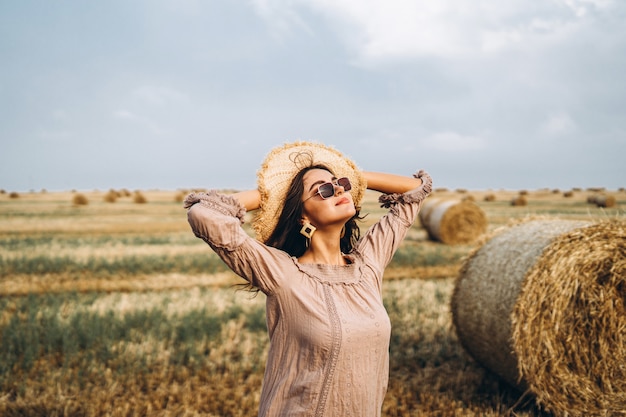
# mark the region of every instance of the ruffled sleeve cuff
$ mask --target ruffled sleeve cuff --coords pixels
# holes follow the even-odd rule
[[[244,224],[244,217],[246,213],[245,207],[233,196],[220,193],[215,190],[210,190],[207,192],[192,193],[187,195],[183,202],[184,209],[190,209],[193,205],[198,204],[216,211],[224,215],[234,217],[239,219],[240,223]]]
[[[398,204],[418,203],[424,200],[432,191],[432,179],[426,171],[422,170],[412,176],[422,180],[422,184],[418,187],[405,193],[382,194],[379,198],[379,202],[382,208],[389,208]]]

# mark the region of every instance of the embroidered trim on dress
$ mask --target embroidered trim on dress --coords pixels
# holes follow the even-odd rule
[[[321,264],[300,264],[294,256],[291,259],[298,270],[306,276],[323,284],[332,285],[359,285],[363,280],[362,263],[357,263],[355,258],[352,264],[337,266]],[[328,272],[333,272],[335,276],[340,276],[336,279],[328,279]],[[357,268],[355,272],[349,271],[353,268]],[[335,271],[324,271],[324,269],[332,269]]]
[[[421,169],[418,173],[413,175],[416,178],[422,179],[422,184],[414,190],[404,193],[383,194],[378,198],[382,208],[389,208],[398,204],[399,203],[409,203],[420,202],[430,194],[432,190],[432,179],[428,173]]]
[[[337,310],[331,293],[330,286],[324,284],[323,288],[326,304],[328,307],[329,318],[331,323],[331,332],[332,344],[328,364],[325,372],[319,401],[315,411],[315,417],[323,417],[325,412],[326,405],[329,393],[338,361],[341,344],[341,325]]]
[[[217,211],[225,215],[232,216],[238,218],[243,225],[244,221],[244,217],[246,213],[246,210],[236,198],[230,195],[220,193],[215,190],[210,190],[207,192],[191,193],[184,199],[183,206],[186,209],[191,208],[194,204],[199,203],[204,206]]]

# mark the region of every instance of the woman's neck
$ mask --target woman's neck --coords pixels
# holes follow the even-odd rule
[[[326,239],[323,235],[314,235],[311,240],[310,245],[302,256],[298,258],[300,263],[328,264],[329,265],[345,265],[346,261],[340,249],[340,240],[336,237]]]

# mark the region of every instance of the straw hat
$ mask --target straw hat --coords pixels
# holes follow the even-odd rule
[[[322,164],[331,169],[337,178],[348,177],[352,185],[351,192],[355,205],[359,205],[363,197],[367,184],[356,164],[334,148],[318,143],[299,141],[274,148],[267,156],[257,174],[257,181],[258,189],[261,195],[260,207],[252,223],[253,228],[259,241],[264,242],[268,240],[275,228],[282,211],[288,189],[295,175],[302,169],[315,164]]]

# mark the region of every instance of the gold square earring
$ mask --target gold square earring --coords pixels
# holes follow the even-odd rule
[[[305,221],[300,231],[301,234],[306,237],[306,238],[311,239],[314,232],[315,232],[316,228],[311,224],[307,221]]]

